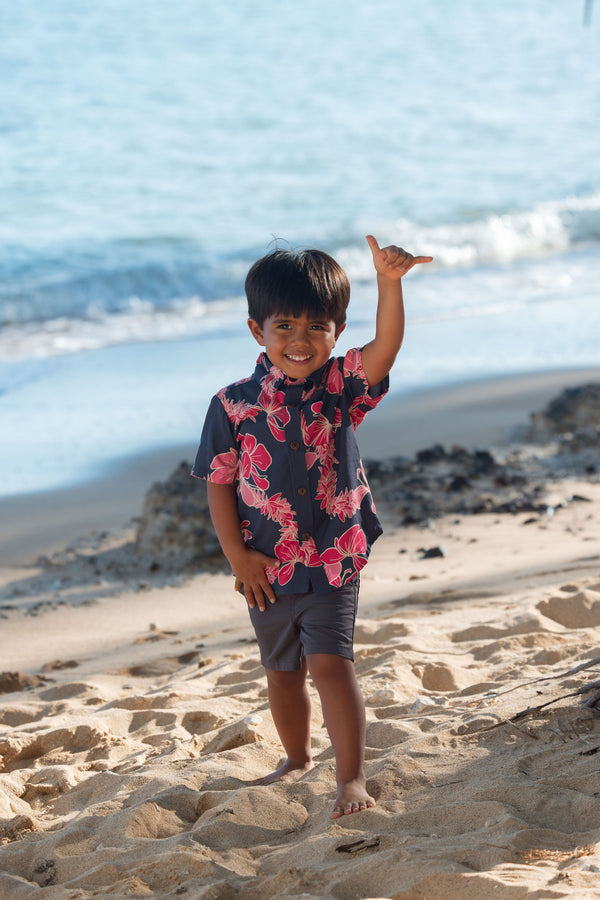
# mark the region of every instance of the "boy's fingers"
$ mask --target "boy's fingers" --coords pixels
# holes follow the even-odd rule
[[[253,588],[253,599],[254,601],[251,605],[253,609],[254,606],[258,606],[259,610],[264,611],[266,607],[264,596],[260,588]]]
[[[416,256],[418,257],[414,257],[414,264],[419,264],[432,262],[433,261],[433,257],[429,256]]]
[[[382,251],[381,250],[376,239],[373,235],[366,235],[366,239],[374,256]]]
[[[271,604],[273,604],[277,601],[274,593],[273,588],[269,581],[265,578],[264,582],[261,582],[260,587],[263,594],[267,597]],[[279,565],[279,561],[277,561],[277,568]]]

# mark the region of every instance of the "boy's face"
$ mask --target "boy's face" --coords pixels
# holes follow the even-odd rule
[[[336,326],[333,320],[316,318],[306,314],[295,316],[275,314],[265,320],[262,327],[253,319],[247,320],[251,332],[259,344],[264,347],[271,363],[276,366],[287,376],[294,379],[307,377],[326,363],[330,356],[338,336],[346,325]]]

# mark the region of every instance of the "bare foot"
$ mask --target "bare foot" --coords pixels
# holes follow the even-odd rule
[[[259,785],[269,785],[283,780],[288,781],[293,781],[298,780],[301,776],[314,767],[314,764],[312,760],[302,763],[298,763],[291,760],[287,759],[283,765],[275,771],[261,778],[255,780],[252,784]]]
[[[331,817],[333,819],[372,808],[376,805],[375,801],[367,792],[364,783],[358,780],[354,780],[343,784],[339,787],[335,805]]]

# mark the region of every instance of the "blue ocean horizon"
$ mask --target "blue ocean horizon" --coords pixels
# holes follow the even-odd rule
[[[353,283],[349,325],[339,349],[366,342],[372,334],[376,289],[365,233],[435,257],[434,264],[406,278],[407,338],[392,374],[393,390],[407,392],[469,379],[599,364],[600,123],[600,14],[585,28],[579,5],[546,0],[485,5],[463,0],[451,4],[406,2],[277,4],[241,2],[234,7],[179,0],[167,8],[155,0],[141,6],[110,1],[90,8],[67,0],[30,0],[2,11],[0,146],[4,163],[0,196],[0,405],[3,496],[66,486],[92,477],[120,457],[196,440],[210,396],[222,385],[250,373],[257,352],[247,331],[243,283],[249,265],[275,244],[323,247],[344,265]]]

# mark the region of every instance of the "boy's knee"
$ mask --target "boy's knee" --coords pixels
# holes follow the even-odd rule
[[[279,690],[293,690],[304,684],[306,677],[306,665],[296,670],[281,670],[265,669],[268,683],[272,686]]]
[[[310,654],[306,658],[308,669],[313,680],[317,681],[323,679],[347,678],[349,673],[353,672],[353,663],[350,659],[332,654]]]

